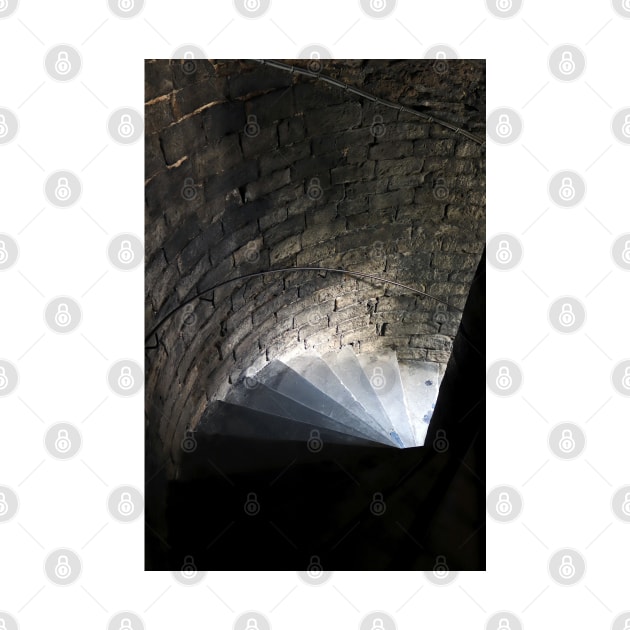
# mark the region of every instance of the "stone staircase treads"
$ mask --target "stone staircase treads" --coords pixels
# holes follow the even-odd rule
[[[221,405],[211,405],[203,415],[201,426],[205,434],[232,436],[269,442],[278,441],[286,443],[308,441],[313,430],[320,432],[314,437],[330,444],[347,445],[366,444],[404,449],[423,446],[436,402],[442,375],[438,364],[422,361],[400,360],[393,349],[385,348],[377,352],[356,354],[351,346],[345,346],[341,350],[328,352],[322,356],[313,348],[297,355],[294,351],[284,357],[271,360],[254,375],[249,369],[243,371]]]
[[[441,378],[439,372],[439,365],[435,363],[415,361],[405,361],[401,360],[398,364],[407,402],[407,409],[417,445],[423,445],[426,437],[428,427],[437,398]]]
[[[258,473],[262,479],[267,478],[270,471],[284,468],[298,461],[305,461],[312,457],[333,457],[336,448],[367,448],[371,451],[378,452],[392,447],[342,433],[266,413],[262,411],[216,400],[211,402],[194,431],[194,446],[186,449],[179,468],[178,479],[192,479],[218,473],[230,476],[239,473]]]
[[[361,353],[357,358],[375,392],[405,447],[412,447],[416,445],[415,438],[407,411],[407,406],[395,351],[388,349],[383,349],[376,353]]]
[[[403,448],[404,444],[398,434],[370,383],[355,354],[351,348],[347,346],[336,352],[329,352],[322,357],[344,385],[353,395],[356,399],[379,424],[394,440],[399,447]]]
[[[286,418],[316,427],[347,434],[360,439],[366,439],[365,435],[348,426],[303,405],[291,398],[280,393],[256,380],[250,378],[248,382],[253,383],[254,387],[245,385],[244,380],[239,380],[236,386],[232,387],[224,401],[240,406],[262,411],[270,414]]]
[[[354,436],[300,422],[296,422],[292,419],[283,417],[222,401],[214,401],[209,406],[196,428],[197,434],[234,436],[259,440],[308,442],[314,439],[320,439],[324,443],[362,444],[366,446],[374,446],[373,442],[369,440],[362,441]]]
[[[369,426],[362,418],[355,415],[327,395],[285,364],[278,360],[273,360],[256,374],[255,379],[270,388],[308,408],[313,410],[342,424],[348,429],[352,429],[356,434],[378,442],[389,441],[382,434]]]
[[[324,393],[356,416],[360,418],[374,430],[379,433],[394,445],[399,445],[380,424],[369,415],[367,411],[356,399],[317,352],[311,351],[282,361]]]

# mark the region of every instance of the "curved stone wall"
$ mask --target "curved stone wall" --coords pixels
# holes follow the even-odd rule
[[[172,309],[222,281],[258,271],[299,266],[321,266],[365,272],[401,282],[444,299],[461,310],[485,240],[485,158],[481,146],[441,126],[374,103],[318,80],[245,61],[187,61],[151,60],[146,65],[146,331],[151,331]],[[148,438],[154,452],[168,455],[174,465],[186,430],[192,429],[211,398],[223,396],[243,369],[257,369],[276,356],[312,347],[324,352],[350,343],[359,352],[386,346],[395,348],[400,357],[446,363],[459,321],[459,311],[391,285],[325,272],[287,272],[231,283],[190,302],[160,326],[146,353],[146,385]],[[483,61],[351,61],[322,61],[322,72],[381,97],[436,115],[480,136],[485,135],[485,65]],[[285,62],[307,68],[307,60]]]

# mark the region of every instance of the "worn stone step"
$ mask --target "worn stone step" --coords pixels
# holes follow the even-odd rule
[[[351,413],[360,418],[375,431],[381,435],[393,445],[399,446],[385,429],[377,422],[357,400],[352,393],[341,381],[329,366],[316,351],[311,351],[304,354],[292,357],[283,361],[291,368],[328,396],[341,405]]]
[[[231,388],[226,397],[225,402],[284,418],[303,424],[310,425],[317,429],[325,429],[339,433],[348,435],[360,440],[368,440],[365,436],[354,429],[315,410],[301,404],[297,401],[269,387],[252,377],[245,379],[240,379],[236,385]],[[381,445],[377,442],[371,441],[372,444]]]
[[[269,363],[256,374],[255,379],[264,385],[306,407],[343,425],[346,432],[378,442],[388,442],[387,438],[367,424],[364,419],[352,413],[312,384],[290,367],[278,360],[274,360]]]
[[[387,348],[374,353],[363,353],[357,356],[358,361],[400,438],[405,448],[416,446],[415,438],[407,410],[407,405],[395,351]]]
[[[401,449],[405,446],[370,383],[355,354],[351,348],[347,346],[336,352],[329,352],[322,357],[339,379],[361,405],[379,424]]]
[[[425,440],[428,427],[438,395],[441,377],[440,376],[439,364],[430,362],[412,361],[401,361],[398,364],[407,403],[407,409],[417,445],[423,445]]]

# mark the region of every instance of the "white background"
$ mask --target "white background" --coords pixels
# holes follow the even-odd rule
[[[21,252],[17,264],[0,274],[0,356],[18,366],[20,386],[0,403],[0,484],[12,487],[20,498],[19,514],[0,526],[0,608],[14,616],[22,628],[104,628],[117,611],[134,610],[149,628],[230,628],[242,612],[255,609],[266,615],[274,629],[356,627],[367,613],[381,609],[394,617],[398,627],[481,628],[496,610],[513,611],[527,628],[609,628],[617,615],[629,608],[630,526],[617,519],[609,506],[613,492],[630,481],[628,449],[630,442],[629,400],[614,391],[609,376],[615,364],[630,356],[628,325],[630,273],[614,265],[609,251],[615,238],[630,230],[628,207],[629,147],[617,142],[609,127],[615,112],[630,105],[627,62],[630,58],[630,21],[616,14],[610,3],[527,2],[513,19],[497,19],[480,0],[425,3],[400,0],[394,12],[381,20],[366,16],[358,1],[303,3],[274,0],[265,16],[248,21],[228,1],[167,3],[148,0],[141,14],[125,21],[112,13],[105,1],[22,2],[15,13],[0,22],[0,106],[16,112],[20,126],[16,140],[0,147],[0,231],[16,238]],[[110,265],[105,252],[110,239],[123,231],[143,235],[143,142],[123,147],[110,139],[106,125],[112,111],[127,106],[143,111],[143,58],[168,57],[185,42],[198,45],[211,58],[294,58],[310,44],[324,44],[336,58],[421,58],[435,43],[449,44],[462,57],[487,58],[488,112],[506,105],[522,117],[525,127],[517,142],[504,146],[487,141],[487,234],[510,233],[522,242],[525,258],[509,273],[488,268],[488,363],[506,357],[520,365],[525,383],[513,397],[488,396],[488,490],[504,483],[519,490],[525,506],[517,521],[502,524],[487,518],[487,572],[461,573],[449,586],[435,586],[421,573],[336,572],[322,587],[308,586],[294,572],[210,573],[198,586],[184,587],[167,572],[143,572],[143,519],[122,525],[107,513],[107,495],[118,485],[143,486],[143,395],[119,398],[107,387],[107,368],[122,358],[143,362],[143,269],[123,273]],[[58,335],[45,326],[44,305],[58,294],[77,298],[84,314],[81,326],[70,335]],[[82,450],[70,461],[56,461],[43,449],[45,428],[57,422],[73,422],[82,433]],[[82,179],[83,197],[69,209],[55,208],[46,201],[42,187],[49,173],[65,168]],[[546,313],[553,300],[568,294],[580,299],[588,312],[585,325],[575,334],[561,335],[550,327]],[[66,546],[79,553],[84,568],[78,581],[65,588],[50,583],[42,569],[48,552]],[[546,563],[560,547],[575,547],[586,559],[586,575],[577,585],[563,588],[550,578]],[[73,44],[82,54],[82,72],[69,83],[54,82],[44,71],[45,52],[59,43]],[[553,174],[566,168],[580,173],[587,185],[585,200],[573,208],[558,208],[549,197],[546,186]],[[577,423],[587,435],[585,452],[569,462],[554,457],[546,442],[552,426],[566,421]],[[586,71],[572,83],[557,81],[546,62],[553,49],[564,42],[578,46],[586,56]]]

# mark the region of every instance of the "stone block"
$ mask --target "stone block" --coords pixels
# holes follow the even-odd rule
[[[361,105],[357,102],[347,102],[342,104],[322,108],[316,110],[306,111],[304,115],[308,134],[314,136],[320,136],[338,131],[347,130],[353,127],[358,127],[361,123]]]
[[[256,116],[258,124],[263,125],[290,117],[294,114],[293,89],[285,88],[272,91],[262,95],[247,100],[245,104],[246,116]]]
[[[239,229],[244,225],[262,218],[266,216],[270,209],[270,205],[267,199],[265,198],[243,204],[236,204],[226,207],[222,218],[222,222],[224,229],[227,234]]]
[[[473,255],[465,254],[458,254],[443,252],[437,252],[433,254],[432,264],[435,268],[447,270],[462,270],[475,268],[478,263],[478,257]]]
[[[245,202],[258,199],[271,192],[281,188],[289,184],[291,180],[289,167],[264,176],[261,175],[260,178],[247,184],[245,191]]]
[[[202,114],[197,114],[173,124],[165,128],[160,135],[161,145],[167,164],[170,165],[175,163],[185,156],[189,156],[195,151],[199,149],[206,144],[206,136],[204,130]]]
[[[243,160],[237,134],[229,134],[218,139],[211,141],[205,146],[199,149],[192,159],[193,169],[193,177],[197,180],[202,180],[211,175],[217,174],[233,168]]]
[[[152,60],[145,60],[144,68],[145,100],[149,101],[166,94],[170,93],[173,89],[173,78],[169,60],[165,59],[154,59]]]
[[[414,197],[414,190],[409,188],[405,188],[399,190],[372,195],[370,198],[370,210],[377,210],[389,207],[407,205],[413,201]]]
[[[341,344],[346,345],[353,344],[362,340],[373,339],[376,335],[376,328],[372,325],[366,325],[341,335]]]
[[[409,345],[412,347],[424,348],[428,350],[434,350],[450,352],[452,348],[452,341],[450,337],[441,334],[429,335],[424,334],[420,335],[415,335],[411,337]]]
[[[311,245],[297,253],[297,266],[307,266],[316,264],[320,264],[322,260],[334,254],[335,250],[334,240],[315,245]]]
[[[229,94],[231,99],[241,98],[255,93],[278,88],[285,88],[291,85],[292,79],[290,74],[280,70],[267,67],[259,66],[247,72],[242,72],[231,74],[228,78]]]
[[[226,193],[235,188],[239,188],[247,184],[256,180],[258,176],[258,165],[256,160],[247,160],[220,174],[210,176],[205,183],[204,188],[206,198],[213,198]]]
[[[447,363],[450,357],[450,352],[447,352],[435,350],[428,350],[427,353],[426,360],[432,362],[443,363]]]
[[[301,250],[301,245],[300,243],[301,235],[297,234],[289,237],[274,247],[270,253],[270,264],[273,265],[297,253]]]
[[[413,155],[414,145],[412,141],[397,141],[395,142],[380,142],[374,145],[369,148],[369,159],[374,160],[380,160],[401,158]]]
[[[277,125],[273,124],[268,124],[264,126],[259,126],[256,135],[249,135],[243,132],[240,134],[243,157],[248,158],[261,155],[276,149],[278,145],[278,132]]]
[[[302,244],[305,249],[323,241],[333,239],[337,236],[345,233],[346,223],[344,218],[339,218],[327,223],[320,224],[306,228],[303,235]]]
[[[295,116],[281,121],[278,125],[278,138],[281,146],[285,146],[302,141],[305,137],[305,126],[303,116]]]
[[[265,176],[278,169],[292,165],[298,160],[310,155],[310,142],[304,142],[264,153],[260,158],[260,168],[261,176]]]
[[[295,216],[289,218],[282,222],[275,225],[264,232],[264,240],[265,246],[272,247],[276,245],[289,236],[299,234],[304,230],[304,216]]]
[[[344,102],[347,97],[342,91],[335,87],[324,84],[320,82],[315,82],[311,79],[302,79],[300,78],[294,87],[295,105],[297,111],[305,112],[305,111],[339,104]]]
[[[173,112],[175,119],[179,119],[183,116],[187,115],[211,103],[224,101],[227,94],[227,83],[225,79],[216,77],[209,80],[186,86],[179,90],[173,94],[172,104]]]
[[[246,122],[244,106],[242,102],[234,101],[228,101],[211,106],[202,112],[204,129],[208,141],[220,138],[228,134],[236,132],[243,131]]]
[[[307,325],[314,326],[324,322],[327,327],[328,323],[328,315],[333,312],[334,305],[334,301],[327,301],[310,306],[296,313],[294,317],[294,325],[297,329]]]
[[[350,165],[337,167],[331,170],[331,183],[336,184],[348,182],[354,182],[371,179],[374,175],[375,162],[369,161],[359,165]]]
[[[383,159],[378,161],[376,167],[376,177],[383,177],[407,175],[413,173],[420,173],[423,169],[427,170],[425,166],[425,158],[411,157],[396,159]]]
[[[158,132],[174,122],[173,112],[171,108],[171,103],[170,99],[164,99],[145,106],[145,134],[150,134]]]

